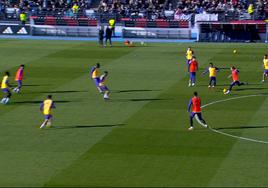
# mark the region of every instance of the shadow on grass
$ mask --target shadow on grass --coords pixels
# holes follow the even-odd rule
[[[140,101],[158,101],[167,100],[171,100],[169,99],[163,99],[159,98],[161,99],[153,98],[149,98],[151,99],[129,99],[129,101],[137,102]]]
[[[48,130],[63,129],[80,129],[95,128],[103,128],[116,127],[123,126],[126,124],[106,124],[102,125],[83,125],[67,126],[54,126],[48,129],[45,130]]]
[[[126,93],[139,92],[145,92],[156,91],[160,91],[162,90],[157,90],[143,89],[144,90],[140,89],[142,90],[135,89],[137,90],[134,89],[132,90],[125,90],[113,91],[116,93]]]
[[[249,83],[246,85],[255,86],[263,85],[263,83]],[[226,86],[226,87],[230,86],[230,82],[229,84],[217,84],[216,87],[219,87]],[[208,86],[208,84],[199,84],[201,85],[197,85],[200,86]],[[234,85],[234,87],[235,87],[235,86]]]
[[[40,104],[44,101],[19,101],[15,102],[11,102],[13,103],[18,104]],[[60,100],[54,100],[55,103],[67,103],[72,102],[74,101]]]
[[[268,88],[259,88],[255,87],[257,88],[236,88],[233,90],[239,91],[252,90],[263,90]]]
[[[216,88],[219,87],[225,86],[229,86],[231,84],[218,84],[217,83]],[[208,87],[208,84],[201,84],[199,85],[197,86],[204,86]]]
[[[135,102],[139,102],[154,101],[164,101],[171,100],[173,99],[168,99],[154,98],[149,98],[145,99],[115,99],[111,100],[111,102],[115,101],[113,102],[119,102],[117,101],[122,102],[130,102],[128,101]]]
[[[53,84],[23,84],[23,88],[25,85],[26,87],[35,86],[51,86]]]
[[[214,128],[212,129],[219,130],[227,130],[230,129],[228,130],[235,129],[253,129],[264,128],[268,128],[268,125],[264,126],[244,126],[230,127],[224,127]]]
[[[63,91],[44,91],[39,93],[48,93],[46,94],[53,93],[72,93],[85,92],[89,92],[87,91],[82,91],[70,90],[67,90]]]

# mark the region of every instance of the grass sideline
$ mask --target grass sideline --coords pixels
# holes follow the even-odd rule
[[[188,132],[189,121],[186,106],[194,90],[198,91],[204,104],[219,100],[253,94],[268,94],[267,83],[261,84],[262,64],[263,54],[267,52],[266,44],[175,43],[169,44],[149,43],[145,46],[138,45],[134,48],[124,47],[122,43],[115,43],[115,47],[102,49],[92,42],[78,41],[35,41],[6,39],[0,41],[1,73],[8,70],[14,75],[15,71],[20,64],[26,64],[24,86],[21,95],[14,94],[9,105],[0,105],[0,153],[0,186],[110,186],[118,187],[139,186],[213,186],[263,187],[268,185],[268,180],[264,174],[268,173],[267,155],[268,145],[230,138],[204,129],[195,121],[195,131]],[[268,97],[252,97],[223,102],[206,107],[203,112],[203,116],[211,127],[233,135],[268,141],[267,122]],[[228,78],[229,70],[221,70],[218,75],[218,86],[212,90],[207,88],[208,76],[201,76],[201,72],[207,67],[209,62],[213,62],[218,67],[229,67],[236,64],[241,70],[240,80],[249,82],[248,86],[235,87],[230,96],[223,95],[222,90],[228,86],[230,82]],[[108,85],[112,91],[110,101],[105,103],[89,78],[90,67],[98,62],[102,64],[101,70],[109,70]],[[52,94],[56,103],[54,128],[39,130],[43,118],[39,111],[39,104],[48,94]],[[191,45],[200,63],[200,70],[197,77],[197,86],[189,88],[187,83],[188,77],[185,60],[185,50]],[[235,48],[237,53],[232,53]]]

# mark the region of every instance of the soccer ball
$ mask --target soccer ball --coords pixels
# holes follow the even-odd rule
[[[233,53],[236,54],[237,52],[236,48],[235,50],[234,48]]]
[[[225,87],[223,90],[223,93],[226,93],[227,91],[227,89]]]

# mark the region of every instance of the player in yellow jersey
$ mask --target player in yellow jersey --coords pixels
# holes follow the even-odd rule
[[[194,53],[191,47],[188,47],[187,51],[186,52],[186,57],[187,63],[186,61],[187,64],[187,66],[192,59],[194,55]]]
[[[263,64],[264,70],[262,82],[266,81],[265,80],[265,76],[266,78],[268,75],[268,55],[266,54],[265,53],[263,60]]]
[[[209,77],[210,79],[208,87],[210,88],[213,87],[213,89],[216,85],[216,77],[217,73],[219,70],[219,68],[215,67],[214,67],[213,63],[209,63],[209,67],[201,74],[206,75],[204,74],[209,73]]]
[[[54,103],[52,99],[52,95],[48,95],[46,100],[44,100],[40,107],[40,109],[42,112],[45,118],[45,119],[41,126],[40,125],[40,129],[42,129],[46,127],[47,126],[51,126],[52,112],[51,114],[52,108],[56,108]]]
[[[108,71],[104,71],[104,75],[103,73],[100,77],[100,81],[99,85],[101,89],[104,94],[103,98],[105,99],[103,100],[107,100],[109,99],[109,95],[110,91],[106,85],[106,84],[105,82],[108,75]]]
[[[93,66],[90,72],[90,75],[92,79],[93,79],[96,86],[99,92],[101,93],[102,91],[99,86],[100,80],[100,69],[99,71],[100,67],[100,64],[98,63],[94,66]]]
[[[2,80],[1,84],[1,88],[4,93],[4,96],[2,100],[1,101],[2,104],[7,104],[9,101],[11,96],[11,92],[9,91],[9,87],[11,87],[9,83],[9,79],[8,81],[10,75],[9,72],[5,72],[5,74]]]

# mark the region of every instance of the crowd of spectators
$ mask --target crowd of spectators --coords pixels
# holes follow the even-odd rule
[[[87,9],[90,9],[91,7],[92,0],[0,0],[0,12],[3,16],[9,13],[9,11],[14,11],[18,15],[17,16],[22,12],[26,12],[29,14],[34,15],[43,12],[55,12],[61,14],[71,15],[76,14],[79,12],[83,12]]]
[[[266,18],[266,11],[268,8],[268,0],[99,0],[99,7],[95,7],[94,11],[99,15],[112,14],[122,17],[135,18],[139,18],[158,19],[171,17],[175,14],[185,14],[220,13],[227,13],[234,12],[238,14],[247,13],[253,18]],[[24,11],[33,15],[42,12],[55,12],[63,14],[66,16],[72,16],[79,13],[85,14],[85,10],[92,9],[92,0],[0,0],[0,11],[1,15],[6,15],[11,8],[19,17],[20,12]],[[257,13],[258,17],[254,17]]]
[[[169,1],[165,0],[113,0],[101,0],[98,10],[99,13],[112,13],[119,14],[123,17],[130,17],[134,18],[141,17],[139,18],[148,17],[151,19],[160,18],[164,18],[165,16],[164,11],[168,9],[167,2]]]
[[[262,17],[260,18],[265,18],[265,13],[268,6],[268,0],[101,0],[98,10],[101,13],[116,13],[121,15],[124,17],[149,17],[153,16],[153,18],[166,18],[172,11],[177,14],[186,14],[219,13],[227,13],[234,12],[238,14],[248,13],[252,19],[254,14]]]

